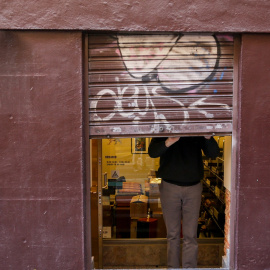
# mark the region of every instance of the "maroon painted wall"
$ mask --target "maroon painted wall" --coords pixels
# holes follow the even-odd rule
[[[1,127],[0,146],[1,152],[0,169],[0,209],[1,213],[0,238],[0,270],[11,269],[83,269],[85,253],[84,212],[84,175],[83,166],[84,160],[82,102],[82,33],[44,32],[0,32],[0,117]]]
[[[243,35],[242,40],[240,64],[240,70],[239,93],[240,100],[239,113],[238,145],[239,171],[236,188],[238,189],[236,219],[236,234],[234,252],[236,259],[236,269],[270,269],[270,214],[269,210],[270,200],[270,183],[269,178],[270,172],[269,168],[270,156],[269,146],[270,144],[270,138],[269,134],[270,130],[270,75],[270,35]]]
[[[0,148],[1,153],[0,166],[0,255],[1,269],[83,269],[85,265],[85,224],[86,212],[84,189],[84,164],[83,107],[82,34],[77,32],[37,32],[0,32],[0,121],[1,125]],[[255,33],[269,32],[269,0],[251,1],[244,0],[214,1],[205,0],[183,1],[172,0],[164,1],[131,1],[127,0],[91,1],[17,1],[1,3],[0,29],[50,29],[140,31],[222,32]],[[254,35],[244,34],[242,37],[239,82],[239,106],[237,138],[237,150],[239,161],[236,182],[236,197],[232,197],[232,205],[236,207],[233,241],[231,248],[234,269],[270,269],[269,248],[270,239],[269,196],[269,135],[270,125],[269,56],[270,35]]]
[[[143,1],[121,0],[93,0],[89,1],[83,0],[72,0],[68,1],[64,0],[52,1],[14,0],[16,1],[4,1],[1,6],[0,29],[52,29],[97,30],[146,31],[168,31],[199,32],[269,32],[269,12],[270,4],[269,0],[250,1],[246,0],[226,0],[225,2],[220,0],[194,0],[190,1],[168,0],[151,0]]]

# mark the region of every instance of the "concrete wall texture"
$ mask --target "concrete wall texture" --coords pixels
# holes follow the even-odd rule
[[[196,32],[269,32],[269,0],[260,0],[256,1],[250,0],[226,0],[226,2],[219,0],[213,0],[209,1],[205,0],[172,0],[144,1],[120,0],[116,1],[110,0],[93,0],[89,1],[83,0],[64,0],[54,1],[50,0],[39,3],[33,0],[14,1],[1,3],[1,10],[0,29],[52,29],[97,30],[130,31],[173,31]]]
[[[236,134],[236,165],[235,184],[232,188],[231,197],[231,205],[233,224],[231,231],[231,266],[235,269],[269,269],[270,231],[269,205],[270,201],[269,163],[270,159],[269,149],[270,111],[269,71],[270,55],[269,13],[270,2],[266,0],[254,1],[243,0],[215,1],[123,1],[44,1],[17,1],[1,3],[0,29],[9,31],[0,31],[0,118],[1,126],[0,147],[1,151],[0,168],[0,209],[1,213],[0,236],[0,269],[88,269],[86,249],[86,227],[85,185],[84,112],[83,61],[82,30],[132,32],[139,31],[227,32],[240,34],[239,60],[238,65],[239,76],[237,83],[238,91],[237,95],[238,105],[235,119],[238,123]],[[38,31],[47,29],[73,31]],[[17,29],[25,31],[13,31]]]
[[[270,109],[268,105],[270,101],[270,78],[269,74],[270,70],[270,52],[269,48],[270,44],[270,35],[242,35],[241,68],[239,86],[240,101],[239,118],[238,164],[239,168],[236,184],[236,190],[238,190],[237,203],[237,214],[235,243],[237,258],[237,269],[270,269],[270,257],[269,253],[270,247],[270,217],[269,212],[270,196],[269,167],[270,155],[268,148],[270,141],[268,134],[270,130]]]
[[[82,79],[82,41],[80,33],[26,32],[0,32],[0,55],[1,63],[0,67],[1,135],[0,143],[1,155],[0,185],[1,195],[0,202],[1,215],[0,238],[0,269],[84,269],[84,223],[83,166]]]

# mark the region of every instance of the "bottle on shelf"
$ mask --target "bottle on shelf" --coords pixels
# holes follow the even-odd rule
[[[152,209],[148,208],[147,217],[147,221],[149,221],[151,217],[151,210]]]
[[[203,186],[204,184],[202,203],[202,208],[205,212],[204,214],[205,226],[201,226],[203,227],[207,233],[208,237],[211,235],[220,236],[224,236],[225,210],[225,190],[223,177],[224,175],[224,160],[223,155],[224,137],[218,137],[217,141],[220,148],[220,155],[215,159],[206,159],[204,156],[204,173]]]

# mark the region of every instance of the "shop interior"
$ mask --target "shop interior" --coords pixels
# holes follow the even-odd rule
[[[159,158],[150,158],[148,154],[148,148],[151,138],[138,138],[90,139],[91,167],[91,201],[92,251],[96,268],[147,268],[166,267],[166,232],[159,195],[159,184],[161,180],[155,176],[159,166]],[[231,136],[214,136],[220,148],[220,156],[214,160],[204,157],[204,178],[202,179],[203,187],[200,215],[198,222],[197,234],[199,245],[199,251],[198,266],[203,267],[220,267],[223,253],[224,241],[225,207],[226,209],[225,196],[226,189],[230,190],[231,174]],[[128,256],[137,258],[132,260]],[[128,249],[133,254],[128,254]]]

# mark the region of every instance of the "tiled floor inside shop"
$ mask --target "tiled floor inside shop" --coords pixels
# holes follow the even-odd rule
[[[104,241],[103,246],[103,267],[107,269],[147,269],[166,268],[166,255],[167,251],[166,239],[156,239],[154,242],[140,239],[134,239],[129,241],[120,240],[110,241]],[[220,239],[214,238],[208,239],[198,239],[199,246],[198,259],[198,267],[206,269],[218,268],[222,267],[222,257],[224,253],[224,241],[221,237]]]

